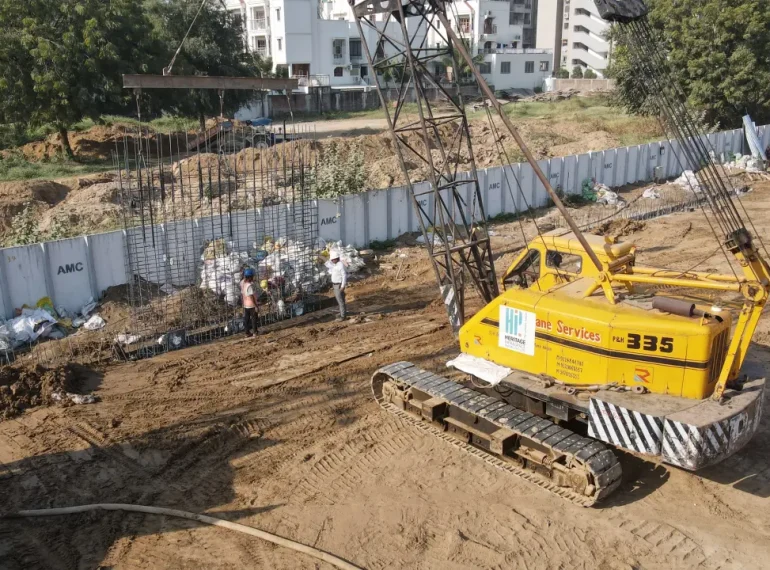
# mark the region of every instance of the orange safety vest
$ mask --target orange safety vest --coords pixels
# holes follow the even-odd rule
[[[244,308],[252,308],[256,306],[254,302],[255,296],[249,295],[247,293],[247,288],[250,284],[254,288],[254,282],[250,283],[245,280],[241,280],[240,284],[242,299],[243,304]]]

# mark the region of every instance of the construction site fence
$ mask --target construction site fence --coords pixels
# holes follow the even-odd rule
[[[11,318],[22,305],[34,306],[41,298],[49,297],[54,305],[75,313],[92,298],[97,300],[108,287],[127,284],[127,231],[116,231],[69,239],[3,249],[0,265],[0,316]],[[656,176],[671,179],[681,174],[686,161],[678,141],[662,141],[640,145],[541,160],[538,164],[553,185],[567,195],[579,195],[586,178],[614,188],[629,184],[649,182]],[[364,248],[374,240],[385,241],[420,229],[407,187],[393,187],[340,197],[334,200],[313,200],[311,206],[317,214],[318,237],[328,242],[338,241]],[[491,217],[505,213],[519,213],[548,204],[548,194],[528,163],[479,170],[478,175],[487,216]],[[156,225],[155,231],[194,241],[194,246],[186,251],[201,251],[205,233],[198,230],[213,224],[211,218],[201,218]],[[709,143],[722,160],[726,160],[746,149],[743,131],[739,129],[708,134]],[[645,218],[687,207],[693,197],[674,204],[666,200],[657,200],[624,209],[609,215],[633,218]],[[300,205],[287,204],[232,213],[245,219],[234,227],[246,228],[253,220],[281,218],[287,228],[293,218],[291,209]],[[160,251],[146,260],[149,275],[165,275],[174,259]],[[174,286],[193,285],[197,275],[192,271],[183,277],[177,271]],[[757,127],[757,134],[764,148],[770,144],[770,126]],[[426,211],[432,211],[432,196],[422,196],[422,205]],[[469,187],[465,204],[468,209],[474,207]],[[279,208],[280,212],[267,212],[268,208]],[[580,219],[579,223],[588,224],[594,221]],[[420,183],[416,191],[428,183]]]

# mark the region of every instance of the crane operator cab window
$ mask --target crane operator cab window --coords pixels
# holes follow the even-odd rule
[[[558,271],[573,274],[580,274],[582,267],[582,257],[576,254],[564,253],[556,251],[547,251],[546,256],[546,267],[557,269]]]
[[[505,278],[504,283],[505,287],[517,286],[523,288],[527,288],[534,284],[539,279],[541,270],[541,254],[539,250],[533,248],[519,263],[513,271]]]

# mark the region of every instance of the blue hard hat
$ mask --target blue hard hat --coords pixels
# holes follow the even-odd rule
[[[255,276],[255,272],[254,269],[250,268],[246,268],[244,271],[244,277],[253,277]]]

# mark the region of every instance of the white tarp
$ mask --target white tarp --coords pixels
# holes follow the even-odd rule
[[[482,358],[463,353],[453,359],[447,362],[447,367],[452,367],[481,379],[487,382],[491,385],[497,385],[506,377],[511,374],[512,369],[501,366]]]
[[[33,342],[50,330],[51,327],[57,323],[56,319],[49,313],[42,309],[32,309],[24,308],[20,316],[8,321],[0,327],[0,337],[8,338],[13,345],[17,345],[29,342]]]

